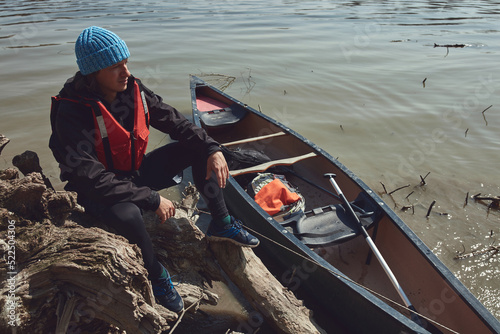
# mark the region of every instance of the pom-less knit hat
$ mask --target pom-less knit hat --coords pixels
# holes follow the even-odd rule
[[[75,47],[75,53],[80,71],[83,75],[87,75],[117,63],[130,57],[130,53],[125,42],[114,33],[108,30],[95,26],[84,29],[77,39]]]

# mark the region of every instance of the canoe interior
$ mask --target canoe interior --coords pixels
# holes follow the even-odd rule
[[[264,152],[271,160],[275,160],[300,156],[312,152],[318,154],[314,157],[302,160],[290,166],[294,173],[284,173],[287,179],[298,188],[306,200],[306,210],[339,203],[337,199],[309,183],[334,192],[328,180],[322,176],[326,173],[335,173],[337,182],[349,201],[353,200],[362,192],[368,193],[375,203],[383,208],[384,214],[377,226],[369,229],[370,234],[410,300],[419,313],[460,333],[492,333],[500,331],[497,320],[491,315],[484,308],[432,253],[386,205],[383,201],[366,186],[327,154],[298,134],[252,109],[237,123],[215,127],[205,127],[198,117],[201,112],[197,108],[198,103],[205,111],[207,97],[218,107],[230,106],[235,101],[206,85],[199,85],[192,91],[194,120],[221,144],[243,141],[247,142],[229,146],[230,148],[253,149]],[[360,236],[343,243],[311,249],[297,248],[303,254],[310,257],[311,250],[351,280],[385,297],[402,305],[403,303],[375,257],[371,257],[371,252],[364,238]],[[230,209],[238,214],[245,224],[266,235],[275,238],[291,247],[299,241],[292,236],[283,237],[283,231],[276,233],[281,227],[274,221],[261,212],[256,216],[248,217],[255,206],[255,202],[245,209],[241,204],[242,189],[233,189],[226,200]],[[290,273],[291,261],[307,266],[304,261],[270,242],[263,242],[263,248],[278,254],[283,263],[281,274],[291,282]],[[318,293],[314,286],[307,287],[307,281],[313,281],[311,273],[302,283],[308,294]],[[334,297],[341,292],[333,290],[329,292],[332,296],[314,296],[330,303],[335,303]],[[381,297],[377,297],[393,308],[408,316],[408,312]],[[328,274],[324,273],[321,279],[328,280]],[[449,333],[446,329],[441,329],[443,333]],[[315,282],[321,284],[326,282]]]

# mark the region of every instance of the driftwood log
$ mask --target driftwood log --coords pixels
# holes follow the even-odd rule
[[[302,334],[308,334],[321,333],[311,320],[311,311],[306,308],[300,300],[298,300],[292,292],[282,286],[280,282],[270,273],[262,262],[250,248],[242,248],[227,242],[212,242],[211,247],[219,261],[220,264],[233,282],[239,287],[244,287],[242,290],[244,295],[252,304],[257,311],[276,328],[278,332]]]
[[[0,184],[0,207],[2,256],[1,273],[8,273],[0,288],[0,305],[4,311],[0,319],[0,331],[4,332],[13,327],[24,333],[83,333],[87,332],[102,333],[113,332],[113,328],[119,328],[130,332],[159,333],[168,328],[168,321],[175,321],[175,315],[155,309],[150,285],[147,279],[147,272],[142,265],[140,250],[121,237],[97,227],[88,228],[64,218],[76,208],[75,194],[66,192],[57,193],[46,188],[40,173],[30,173],[24,179],[2,180]]]
[[[310,321],[309,312],[293,295],[277,282],[251,250],[220,243],[214,246],[215,258],[205,235],[195,224],[197,218],[194,214],[198,196],[192,186],[186,189],[185,197],[174,217],[164,224],[157,224],[156,216],[150,212],[145,214],[146,225],[152,237],[159,258],[175,276],[174,281],[180,283],[177,287],[191,316],[177,315],[156,304],[139,248],[116,234],[96,219],[86,215],[76,201],[76,193],[52,190],[41,171],[29,172],[21,179],[17,169],[9,168],[0,172],[0,273],[0,333],[8,333],[15,328],[19,333],[167,333],[173,329],[178,321],[196,321],[197,310],[200,304],[216,305],[219,296],[209,291],[212,281],[224,281],[228,276],[255,307],[281,333],[313,333],[317,331]],[[226,272],[224,276],[221,266]]]

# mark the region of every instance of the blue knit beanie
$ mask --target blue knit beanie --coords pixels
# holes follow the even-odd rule
[[[114,33],[105,29],[95,26],[84,29],[76,41],[75,50],[77,61],[80,71],[84,76],[110,66],[130,57],[130,53],[125,42]]]

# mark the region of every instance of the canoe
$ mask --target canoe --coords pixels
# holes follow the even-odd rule
[[[276,277],[287,287],[305,300],[306,305],[328,319],[335,319],[348,333],[500,333],[500,323],[386,204],[379,196],[347,168],[329,154],[296,132],[262,113],[235,99],[197,77],[191,76],[190,85],[194,123],[203,128],[230,152],[261,152],[266,158],[249,165],[232,165],[230,179],[223,193],[230,212],[242,221],[245,226],[262,241],[255,251],[263,255]],[[304,199],[305,207],[292,213],[271,214],[258,205],[246,184],[256,176],[265,173],[283,176]],[[399,285],[399,290],[375,256],[358,224],[362,224]],[[329,173],[336,174],[334,180],[349,203],[345,203],[336,191],[331,180],[324,175]],[[409,310],[400,291],[408,298],[416,313]],[[353,208],[359,221],[349,212],[349,205]]]

